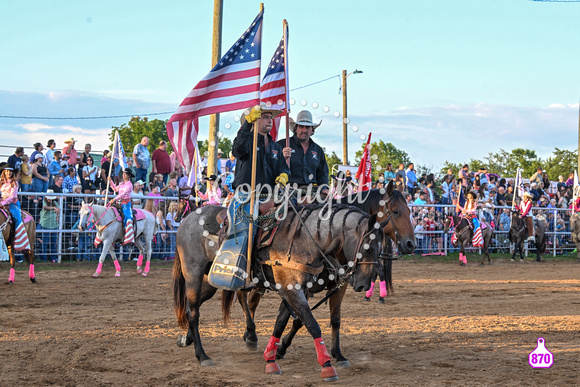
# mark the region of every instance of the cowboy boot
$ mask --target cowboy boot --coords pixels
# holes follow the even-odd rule
[[[527,241],[535,242],[534,233],[534,229],[533,218],[531,217],[526,217],[527,226],[528,230],[528,236]]]
[[[27,233],[22,222],[16,228],[14,239],[14,246],[15,252],[19,252],[25,250],[29,250],[31,249]]]

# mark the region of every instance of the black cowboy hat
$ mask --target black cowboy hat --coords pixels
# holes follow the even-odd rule
[[[135,177],[134,173],[133,173],[132,169],[128,168],[125,168],[123,172],[124,173],[128,174],[131,178]]]
[[[214,174],[212,175],[210,175],[207,179],[210,181],[215,181],[217,180],[217,176]]]

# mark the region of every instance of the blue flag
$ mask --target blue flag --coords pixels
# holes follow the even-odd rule
[[[460,191],[458,200],[457,204],[462,207],[464,207],[466,202],[465,198],[463,194],[463,190],[460,186]],[[458,217],[461,213],[461,211],[457,211],[457,212]]]

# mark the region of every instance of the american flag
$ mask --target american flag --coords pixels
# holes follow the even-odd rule
[[[464,207],[466,201],[464,197],[463,190],[460,184],[459,189],[459,195],[457,204],[462,207]],[[458,217],[461,213],[461,211],[459,210],[457,210],[457,215]]]
[[[514,192],[512,205],[512,209],[515,207],[516,203],[516,199],[521,200],[523,199],[523,195],[525,191],[524,189],[523,180],[520,167],[517,169],[516,178],[514,184]]]
[[[285,24],[286,32],[280,42],[273,56],[262,81],[260,90],[261,94],[261,102],[275,109],[283,111],[283,113],[290,112],[287,108],[288,92],[288,81],[286,65],[287,60],[286,56],[287,42],[287,24]],[[274,120],[272,129],[270,134],[276,141],[280,122],[281,116],[277,116]]]
[[[260,100],[260,79],[261,45],[263,14],[263,9],[249,27],[213,68],[192,90],[183,101],[167,123],[168,138],[177,154],[181,164],[189,172],[194,158],[198,132],[198,117],[202,116],[247,108],[259,104]]]

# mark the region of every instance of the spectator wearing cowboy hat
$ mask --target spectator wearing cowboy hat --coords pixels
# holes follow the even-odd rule
[[[68,163],[69,166],[75,168],[76,171],[76,166],[78,162],[78,154],[75,148],[74,149],[75,142],[74,138],[70,138],[63,142],[68,145],[64,146],[62,151],[63,157],[63,159],[67,159]]]
[[[294,135],[288,140],[289,146],[285,147],[286,143],[286,139],[279,140],[278,143],[283,149],[284,159],[290,159],[290,165],[291,175],[290,182],[299,186],[327,186],[329,182],[328,175],[329,171],[324,151],[319,145],[314,142],[311,138],[315,131],[321,124],[322,120],[317,124],[313,122],[313,117],[310,111],[304,110],[298,113],[295,122],[291,121],[289,126]],[[327,192],[327,187],[323,189]]]
[[[245,190],[249,191],[252,173],[253,168],[256,172],[256,184],[263,187],[268,186],[273,187],[276,183],[286,184],[289,178],[290,170],[283,156],[283,151],[281,146],[274,141],[270,134],[272,127],[273,119],[281,113],[281,111],[269,108],[264,103],[259,106],[255,107],[246,115],[242,116],[241,120],[242,124],[233,143],[232,153],[237,158],[237,162],[235,176],[233,184],[234,189],[244,186]],[[252,166],[253,134],[254,125],[257,129],[258,135],[257,164],[254,169]]]
[[[114,204],[116,200],[121,200],[121,207],[124,216],[125,236],[123,244],[134,243],[134,237],[133,218],[131,200],[131,196],[133,189],[133,185],[130,178],[134,177],[132,170],[128,168],[126,168],[123,173],[123,182],[117,186],[112,180],[110,176],[108,178],[110,185],[114,192],[118,192],[118,195],[110,200],[109,204]]]

